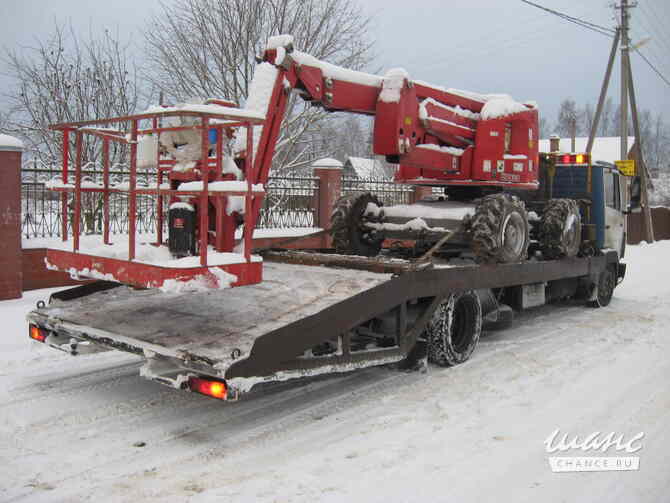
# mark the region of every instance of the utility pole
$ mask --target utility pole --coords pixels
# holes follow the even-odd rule
[[[644,162],[638,115],[630,58],[629,17],[629,9],[636,7],[637,3],[629,4],[628,0],[620,0],[621,4],[615,7],[621,9],[621,27],[620,31],[621,61],[621,94],[620,117],[620,159],[625,161],[628,157],[628,120],[629,98],[630,102],[637,148],[637,170],[640,182],[642,220],[644,240],[650,243],[654,241],[653,223],[648,202],[648,172]]]
[[[624,160],[628,158],[628,146],[627,142],[628,136],[628,80],[627,76],[629,75],[628,62],[629,46],[630,42],[629,35],[629,23],[628,25],[629,16],[628,9],[632,7],[628,5],[628,0],[621,0],[621,4],[619,7],[621,11],[621,89],[620,114],[620,159]]]

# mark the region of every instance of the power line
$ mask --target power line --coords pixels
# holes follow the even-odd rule
[[[640,56],[661,79],[670,87],[670,80],[667,79],[649,60],[639,49],[635,48],[634,47],[635,52],[637,52]]]
[[[522,2],[557,16],[567,21],[571,22],[580,26],[609,37],[613,37],[615,32],[611,29],[582,19],[571,16],[535,3],[528,0],[521,0]]]

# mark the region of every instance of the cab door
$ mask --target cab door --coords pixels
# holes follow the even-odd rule
[[[624,240],[625,232],[625,216],[622,210],[623,206],[621,180],[618,170],[610,168],[605,168],[603,174],[605,202],[605,238],[604,247],[616,250],[619,255],[619,259],[623,257],[625,244]]]

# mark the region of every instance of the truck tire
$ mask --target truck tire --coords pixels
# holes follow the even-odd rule
[[[483,263],[507,263],[523,261],[527,258],[527,251],[529,243],[529,227],[528,218],[524,203],[516,196],[504,193],[485,196],[479,200],[471,223],[472,241],[472,249],[478,262]]]
[[[482,315],[481,304],[478,296],[474,290],[469,290],[449,295],[437,308],[423,333],[427,342],[428,360],[440,366],[453,366],[464,362],[468,360],[476,347],[480,337],[482,324]]]
[[[366,256],[375,256],[380,252],[383,240],[382,233],[374,234],[363,226],[363,218],[369,203],[374,203],[381,208],[382,204],[377,197],[370,193],[356,193],[343,196],[338,199],[331,215],[331,234],[336,253]]]
[[[612,266],[609,266],[599,274],[598,283],[596,286],[597,290],[595,299],[587,303],[588,306],[595,308],[606,307],[611,301],[616,283],[616,272]]]
[[[581,216],[577,202],[571,199],[552,199],[547,202],[542,215],[539,234],[540,248],[545,258],[553,259],[576,256],[580,249],[581,241]]]

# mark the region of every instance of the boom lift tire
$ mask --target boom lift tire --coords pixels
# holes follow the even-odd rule
[[[612,266],[609,266],[600,273],[596,287],[598,289],[594,300],[588,302],[587,305],[594,308],[606,307],[611,301],[616,283],[616,272]]]
[[[438,365],[447,367],[459,364],[468,360],[476,347],[480,337],[482,325],[482,309],[479,297],[474,290],[467,290],[462,292],[451,294],[438,306],[433,316],[427,325],[423,335],[427,341],[429,361]]]
[[[370,257],[375,256],[380,252],[383,240],[383,236],[376,237],[372,231],[364,226],[364,219],[368,204],[373,203],[379,207],[383,204],[372,194],[368,192],[351,194],[338,198],[331,216],[331,233],[333,240],[333,245],[337,253],[366,256]]]
[[[541,219],[539,237],[540,247],[544,257],[548,259],[554,259],[577,256],[581,243],[581,218],[577,202],[571,199],[552,199],[547,202]]]
[[[524,203],[516,196],[504,193],[499,193],[486,196],[479,200],[471,223],[472,239],[472,249],[479,263],[506,263],[519,262],[526,259],[529,242],[529,227],[528,218]]]

